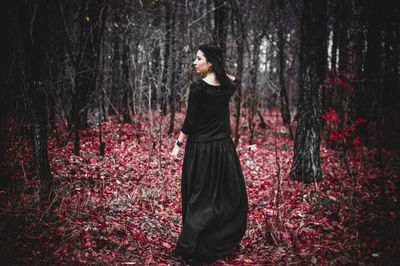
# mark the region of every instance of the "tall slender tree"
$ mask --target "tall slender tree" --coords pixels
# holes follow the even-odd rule
[[[232,16],[232,32],[235,36],[236,43],[237,47],[237,63],[236,78],[241,81],[243,76],[244,54],[244,47],[246,40],[246,36],[241,12],[240,5],[231,1],[231,5],[234,16]],[[239,142],[240,135],[239,130],[240,118],[241,114],[242,96],[242,90],[241,85],[237,90],[237,97],[235,97],[236,101],[236,106],[235,133],[235,138],[234,143],[236,147]]]
[[[16,2],[13,8],[13,14],[16,14],[16,23],[17,27],[15,31],[17,35],[16,39],[18,47],[18,55],[23,91],[30,115],[31,121],[31,129],[33,145],[34,165],[41,184],[41,197],[45,196],[49,190],[51,175],[48,157],[47,144],[47,122],[46,99],[46,92],[48,68],[49,63],[47,59],[48,57],[46,53],[49,44],[50,28],[49,17],[51,17],[53,12],[52,7],[54,6],[50,0],[38,1],[21,1]]]
[[[215,9],[214,16],[214,40],[216,44],[220,47],[224,55],[225,55],[226,52],[226,48],[227,28],[225,24],[227,23],[228,12],[228,8],[225,4],[226,0],[214,0]]]
[[[176,45],[176,8],[174,8],[171,15],[170,42],[170,56],[171,60],[170,67],[170,83],[169,81],[170,88],[170,92],[168,98],[169,98],[170,112],[170,116],[168,134],[171,138],[173,131],[174,127],[175,115],[177,107],[176,103],[177,101],[177,94],[175,84],[177,74],[175,70],[176,66],[176,60],[175,60],[177,52]],[[179,2],[176,0],[175,5]]]
[[[298,107],[298,122],[295,137],[293,161],[290,173],[290,177],[294,179],[309,183],[318,181],[322,179],[322,174],[320,160],[320,145],[321,139],[320,134],[322,121],[322,98],[323,84],[325,77],[325,71],[327,60],[326,44],[327,36],[327,28],[326,18],[327,4],[326,0],[305,0],[304,3],[301,22],[300,74],[300,95]]]
[[[286,1],[278,1],[278,5],[275,9],[275,17],[278,24],[277,36],[278,38],[277,44],[278,48],[279,58],[278,63],[279,61],[279,70],[280,98],[279,96],[280,102],[280,107],[281,117],[284,124],[288,127],[289,131],[290,138],[292,139],[294,138],[291,125],[291,117],[290,113],[288,96],[287,91],[287,83],[284,76],[286,72],[285,65],[286,56],[285,55],[285,47],[286,41],[287,31],[285,27],[285,23],[282,21],[285,19],[284,12],[287,11],[287,7],[285,8]]]
[[[385,48],[384,46],[385,54],[385,59],[383,81],[383,87],[381,93],[381,102],[382,110],[380,116],[382,122],[383,131],[382,133],[385,137],[386,146],[393,146],[394,143],[397,143],[400,135],[400,122],[398,118],[400,117],[400,111],[399,104],[400,100],[399,85],[399,67],[400,31],[400,3],[396,1],[386,5],[385,15],[388,14],[385,23]]]
[[[74,70],[74,85],[72,99],[71,103],[70,120],[71,125],[70,129],[74,134],[74,151],[75,155],[79,155],[80,149],[79,129],[87,127],[87,114],[89,97],[95,86],[99,67],[99,60],[101,40],[103,36],[108,0],[97,0],[83,1],[80,2],[79,12],[77,16],[77,23],[71,23],[69,30],[67,27],[67,21],[71,18],[66,15],[62,3],[59,4],[59,10],[64,22],[65,40],[68,54],[72,62]],[[73,29],[79,29],[76,37]],[[75,39],[75,43],[69,39]]]

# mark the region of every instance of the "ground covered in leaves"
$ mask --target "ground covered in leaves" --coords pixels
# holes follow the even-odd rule
[[[106,264],[171,265],[188,264],[171,255],[181,228],[180,176],[183,156],[173,160],[169,155],[178,132],[170,140],[164,130],[160,143],[159,120],[155,119],[153,138],[149,139],[148,121],[137,128],[129,124],[118,123],[113,117],[102,124],[105,155],[101,159],[99,155],[99,132],[97,126],[81,132],[81,156],[74,156],[72,140],[65,148],[59,148],[56,139],[63,135],[63,128],[51,128],[49,139],[49,156],[54,183],[52,196],[48,202],[39,201],[38,183],[33,171],[30,145],[25,138],[9,129],[9,135],[12,145],[7,153],[7,163],[2,165],[3,180],[9,178],[0,191],[1,245],[0,257],[4,264]],[[376,150],[367,150],[361,145],[357,146],[355,152],[360,155],[356,161],[351,161],[352,175],[348,175],[339,151],[329,149],[321,144],[321,159],[323,171],[323,181],[316,184],[303,184],[288,178],[293,152],[293,141],[289,140],[286,128],[275,125],[276,113],[271,112],[264,115],[268,127],[256,130],[255,145],[248,146],[248,131],[244,130],[237,149],[245,176],[249,202],[247,231],[238,250],[229,257],[216,261],[213,265],[252,264],[396,264],[400,262],[399,172],[400,152],[383,150],[381,164],[374,160]],[[177,115],[178,125],[183,121],[183,113]],[[164,119],[162,129],[168,128],[168,119]]]

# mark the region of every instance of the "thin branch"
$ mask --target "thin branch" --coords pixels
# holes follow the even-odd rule
[[[213,8],[205,13],[205,14],[196,19],[190,23],[189,23],[188,27],[190,28],[192,25],[196,23],[202,19],[210,13],[217,9],[217,7],[215,7]]]

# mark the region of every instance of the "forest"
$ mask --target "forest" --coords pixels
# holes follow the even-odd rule
[[[339,264],[366,264],[395,265],[400,263],[400,82],[400,1],[350,0],[87,0],[64,1],[43,0],[2,1],[1,14],[2,40],[0,82],[0,203],[1,261],[8,265],[94,264],[189,265],[172,255],[181,227],[181,172],[184,149],[177,158],[169,156],[185,119],[190,83],[203,77],[194,71],[192,64],[199,46],[205,43],[214,43],[222,49],[227,71],[242,83],[230,101],[232,137],[242,165],[249,202],[247,230],[238,249],[228,257],[215,261],[212,265]]]

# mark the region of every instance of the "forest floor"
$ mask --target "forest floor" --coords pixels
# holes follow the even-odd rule
[[[95,264],[182,265],[187,264],[172,255],[181,227],[180,177],[183,157],[173,159],[169,155],[178,132],[171,139],[166,136],[165,130],[168,125],[168,119],[164,117],[161,147],[158,128],[154,133],[154,146],[150,155],[148,121],[137,131],[129,124],[117,123],[113,117],[103,124],[103,139],[106,143],[104,158],[99,158],[99,129],[95,127],[81,132],[81,156],[74,156],[72,140],[65,148],[59,148],[57,143],[64,135],[62,126],[49,134],[49,157],[54,181],[52,198],[46,203],[40,202],[38,194],[38,183],[33,171],[31,149],[27,141],[10,131],[10,143],[14,143],[7,152],[9,163],[2,166],[2,173],[11,179],[0,191],[1,247],[0,256],[3,264]],[[321,144],[321,160],[323,172],[323,182],[306,185],[288,178],[293,152],[293,141],[288,138],[287,130],[280,125],[275,127],[276,113],[270,112],[263,115],[267,123],[266,129],[258,128],[254,146],[248,147],[249,133],[245,131],[237,148],[246,181],[249,203],[247,230],[239,249],[230,256],[216,261],[212,265],[253,264],[259,265],[272,264],[400,264],[400,223],[399,194],[400,152],[383,150],[381,164],[374,160],[376,152],[357,145],[358,160],[351,162],[352,176],[348,175],[339,151],[330,150]],[[276,201],[278,175],[280,179],[278,205]],[[181,112],[177,117],[178,125],[182,124],[183,116]],[[141,134],[139,143],[135,133]]]

